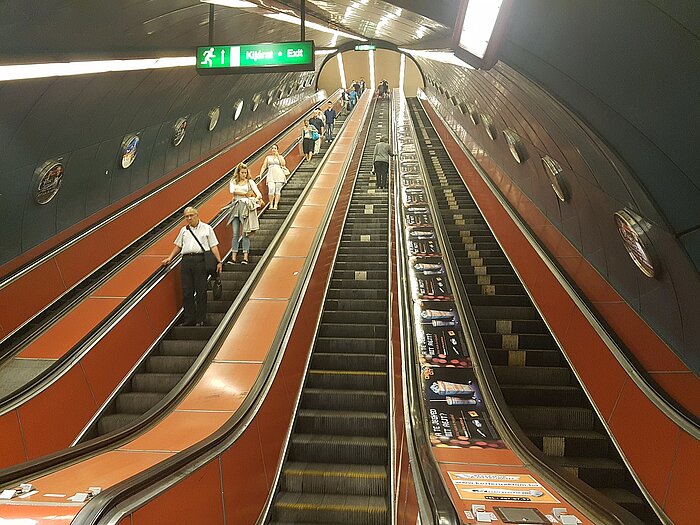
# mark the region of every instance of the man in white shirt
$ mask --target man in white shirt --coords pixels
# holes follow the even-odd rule
[[[181,269],[184,313],[181,326],[205,326],[207,309],[207,275],[204,252],[211,250],[218,262],[216,271],[220,273],[222,269],[221,258],[218,248],[218,242],[213,228],[199,219],[197,208],[188,207],[183,211],[187,225],[182,227],[174,243],[175,245],[170,255],[162,261],[162,266],[167,266],[182,251]]]

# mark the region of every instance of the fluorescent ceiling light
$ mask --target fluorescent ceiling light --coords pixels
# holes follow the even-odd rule
[[[405,74],[406,54],[402,52],[400,60],[399,84],[399,88],[402,93],[404,90]]]
[[[459,42],[460,47],[480,58],[484,58],[485,53],[495,25],[502,4],[502,0],[469,0],[465,15]]]
[[[370,87],[373,93],[376,90],[375,71],[374,50],[370,50],[368,54],[369,56],[370,81]]]
[[[470,69],[474,69],[473,67],[455,56],[452,52],[438,51],[433,51],[415,50],[399,48],[399,50],[414,57],[418,57],[450,64]]]
[[[341,53],[338,53],[337,57],[339,72],[341,83],[341,85],[344,90],[347,89],[347,85],[346,81],[343,61]]]
[[[314,53],[316,55],[326,55],[334,53],[338,50],[336,49],[316,49]]]
[[[251,1],[243,0],[199,0],[203,3],[207,3],[219,5],[236,8],[255,8],[259,6]]]
[[[140,59],[93,61],[13,65],[0,66],[0,81],[19,80],[23,79],[42,78],[111,72],[141,70],[189,66],[196,66],[196,57],[192,56],[185,57],[171,57],[152,59]]]
[[[361,37],[342,32],[322,25],[314,22],[307,21],[305,23],[305,28],[313,29],[327,33],[346,37],[354,40],[365,41],[367,40]],[[287,14],[280,13],[276,13],[274,14],[266,14],[267,17],[301,26],[301,19]]]

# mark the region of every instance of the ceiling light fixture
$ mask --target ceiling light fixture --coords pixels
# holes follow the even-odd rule
[[[337,48],[333,48],[329,49],[316,49],[314,52],[315,55],[320,56],[331,54],[337,52]]]
[[[456,56],[475,67],[482,69],[490,69],[498,60],[498,50],[505,33],[507,22],[511,9],[512,0],[461,0],[452,38],[452,46]]]
[[[413,50],[405,48],[399,48],[399,50],[412,56],[445,63],[449,63],[461,67],[470,69],[474,69],[471,65],[461,60],[452,52],[440,51],[418,50]]]
[[[324,26],[314,22],[307,21],[305,23],[305,27],[309,29],[313,29],[327,33],[346,37],[354,40],[365,41],[367,39],[357,36]],[[263,16],[285,22],[291,23],[300,26],[301,22],[300,18],[290,15],[282,13],[276,13],[272,14],[266,14]]]
[[[201,3],[207,3],[219,5],[227,7],[238,8],[255,8],[259,6],[251,1],[243,0],[200,0]]]
[[[341,86],[343,90],[347,89],[347,84],[345,76],[344,66],[343,62],[342,55],[341,53],[338,53],[337,58],[338,65],[340,78],[341,82]]]
[[[0,66],[0,81],[6,81],[28,79],[103,73],[108,72],[142,70],[189,66],[195,66],[196,56],[186,57],[168,57],[152,59],[141,59],[89,61],[33,64],[9,65]]]

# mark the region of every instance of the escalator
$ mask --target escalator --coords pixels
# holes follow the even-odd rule
[[[374,147],[381,135],[388,133],[390,106],[388,101],[377,101],[373,110],[371,122],[361,131],[367,138],[337,255],[287,451],[268,517],[269,523],[305,523],[388,524],[391,517],[389,500],[388,385],[387,365],[388,361],[388,191],[376,189],[370,171]],[[349,167],[357,169],[357,161]]]
[[[137,420],[163,400],[185,375],[193,365],[241,290],[311,178],[318,164],[317,159],[309,163],[302,163],[285,184],[278,210],[266,209],[260,216],[260,229],[251,236],[250,265],[225,262],[221,276],[223,292],[221,300],[214,300],[209,290],[206,326],[172,326],[150,353],[139,365],[80,439],[84,441],[113,432]],[[328,144],[321,144],[321,156],[328,149]],[[337,129],[342,125],[343,117],[339,117]]]
[[[417,99],[409,99],[409,108],[419,141],[424,162],[465,290],[491,363],[509,410],[528,438],[551,459],[555,466],[572,474],[635,515],[644,523],[660,523],[653,510],[642,495],[562,353],[474,202]]]

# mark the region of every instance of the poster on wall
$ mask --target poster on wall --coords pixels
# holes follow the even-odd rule
[[[451,290],[445,272],[444,266],[441,259],[436,257],[412,257],[410,262],[413,290],[413,298],[423,300],[443,300],[451,298]]]
[[[36,203],[42,205],[46,204],[53,199],[61,188],[64,172],[64,165],[58,160],[51,160],[46,162],[34,172],[33,183],[33,196]]]
[[[422,370],[424,389],[424,397],[430,419],[429,426],[431,443],[438,447],[496,449],[505,448],[486,411],[473,369],[426,366]]]
[[[120,159],[120,164],[123,169],[129,168],[133,163],[137,157],[140,140],[137,134],[131,134],[124,137],[124,138],[121,144]]]
[[[433,224],[430,212],[427,206],[411,206],[406,211],[405,220],[408,226],[432,226]]]
[[[435,231],[430,228],[410,228],[408,232],[408,247],[409,255],[413,256],[420,255],[436,255],[440,252],[436,237]]]
[[[549,491],[530,475],[522,474],[511,474],[464,472],[447,472],[461,500],[505,502],[557,503],[561,503]]]

